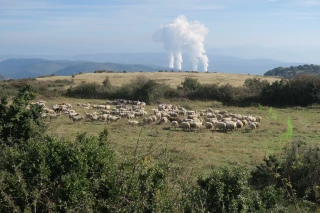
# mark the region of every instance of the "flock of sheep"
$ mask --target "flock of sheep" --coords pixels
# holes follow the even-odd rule
[[[134,126],[135,125],[160,124],[170,124],[173,129],[181,128],[185,131],[205,129],[212,130],[217,129],[220,131],[225,132],[245,128],[253,130],[259,127],[261,120],[260,116],[245,115],[230,113],[224,110],[214,110],[210,108],[205,110],[196,111],[188,110],[182,107],[171,104],[160,104],[149,113],[145,110],[146,103],[144,102],[119,99],[112,101],[107,101],[106,104],[100,105],[91,105],[87,103],[82,104],[78,103],[77,107],[84,111],[84,115],[82,115],[72,108],[71,104],[65,103],[51,105],[51,108],[46,107],[44,100],[33,104],[41,105],[43,108],[42,118],[45,119],[49,118],[50,122],[54,119],[58,118],[61,114],[67,114],[74,123],[85,120],[93,122],[101,120],[108,123],[117,122],[121,119],[127,119],[127,124]],[[88,113],[84,110],[100,110],[99,114],[96,112]]]

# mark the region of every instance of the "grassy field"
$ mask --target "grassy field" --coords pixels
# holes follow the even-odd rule
[[[127,124],[127,119],[122,119],[117,123],[108,124],[103,122],[95,122],[85,121],[81,124],[75,124],[70,121],[67,115],[62,115],[51,123],[47,122],[49,126],[49,133],[52,133],[58,137],[73,139],[79,132],[86,132],[90,135],[96,135],[105,128],[109,129],[110,135],[110,143],[113,149],[122,157],[132,154],[137,145],[137,141],[140,134],[140,140],[137,151],[142,155],[151,155],[155,158],[166,155],[167,159],[174,159],[187,168],[206,172],[213,166],[224,166],[228,165],[235,166],[239,165],[251,168],[260,163],[265,155],[280,153],[281,149],[289,145],[292,140],[298,139],[310,144],[319,144],[320,140],[320,113],[319,109],[298,108],[274,109],[266,107],[249,107],[245,108],[233,107],[226,107],[217,102],[211,101],[207,102],[183,100],[172,100],[171,103],[191,109],[198,110],[211,108],[216,109],[224,109],[234,113],[239,113],[243,115],[258,115],[262,116],[261,127],[253,132],[245,130],[225,133],[203,129],[201,131],[187,132],[170,128],[170,125],[157,125],[131,126]],[[48,107],[52,104],[66,102],[71,103],[76,111],[84,115],[84,110],[76,106],[76,103],[105,104],[105,100],[90,100],[66,98],[55,98],[53,99],[46,99]],[[293,126],[293,135],[292,139],[287,139],[286,134],[288,127],[287,122],[289,117]],[[149,105],[146,109],[150,114],[157,105]],[[94,112],[91,109],[86,112]]]
[[[92,82],[101,83],[108,75],[113,86],[120,86],[134,78],[138,76],[142,75],[148,78],[153,79],[161,83],[165,83],[173,87],[177,87],[186,77],[190,77],[197,78],[200,83],[217,83],[224,84],[228,83],[234,86],[242,86],[244,82],[247,78],[251,78],[256,77],[251,75],[238,74],[216,73],[198,73],[176,72],[142,72],[144,73],[136,72],[131,73],[87,73],[75,75],[73,79],[71,76],[56,76],[37,78],[37,80],[42,81],[71,80],[77,85],[85,82],[90,83]],[[280,79],[278,78],[272,77],[256,76],[269,81],[273,82]]]

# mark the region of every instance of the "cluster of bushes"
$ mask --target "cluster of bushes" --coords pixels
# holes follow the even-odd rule
[[[13,80],[13,79],[1,81],[0,84],[0,98],[5,97],[13,97],[18,94],[18,90],[30,84],[37,93],[45,97],[55,97],[60,96],[63,94],[64,90],[64,86],[72,84],[72,82],[67,80],[58,80],[46,82],[44,81],[39,81],[33,78],[28,78],[30,79],[21,79]]]
[[[255,103],[272,106],[305,106],[316,103],[320,103],[320,76],[308,75],[302,75],[286,80],[275,81],[273,84],[258,77],[246,79],[243,86],[237,87],[227,84],[222,85],[218,84],[202,84],[195,78],[188,77],[176,88],[171,88],[167,84],[159,83],[152,79],[148,79],[142,76],[136,78],[120,87],[113,87],[108,77],[104,80],[103,84],[92,83],[82,84],[78,86],[69,88],[65,94],[70,97],[83,98],[99,98],[104,99],[123,98],[140,100],[149,103],[159,101],[163,98],[169,99],[172,98],[182,98],[208,100],[215,100],[221,102],[225,105],[249,106]]]
[[[165,97],[173,96],[172,90],[169,86],[165,84],[157,83],[155,80],[149,79],[143,76],[138,76],[120,87],[113,87],[108,77],[101,84],[93,83],[87,83],[79,85],[75,87],[71,87],[66,91],[65,95],[69,97],[84,98],[96,98],[107,99],[122,98],[127,99],[144,101],[148,103],[157,101]]]
[[[112,70],[95,70],[94,73],[114,73],[114,71]]]
[[[259,78],[247,79],[242,87],[235,87],[229,84],[224,85],[214,84],[200,84],[197,79],[190,78],[186,78],[179,89],[184,91],[185,96],[191,99],[198,99],[217,100],[227,105],[250,105],[253,103],[258,103],[271,106],[305,106],[316,103],[320,103],[320,76],[308,75],[302,75],[286,80],[283,79],[270,84],[267,80],[262,80]]]
[[[69,141],[44,134],[45,128],[40,116],[42,110],[39,106],[26,107],[35,96],[30,86],[22,87],[10,106],[5,98],[1,100],[0,107],[0,175],[0,212],[289,212],[291,208],[298,212],[303,212],[309,210],[316,212],[318,206],[320,157],[318,148],[307,148],[301,143],[294,144],[292,148],[287,150],[281,162],[274,156],[265,159],[265,163],[252,172],[244,168],[215,168],[210,175],[197,177],[195,182],[173,159],[168,159],[168,155],[153,157],[149,155],[138,155],[139,139],[133,157],[120,158],[110,147],[109,134],[107,129],[103,130],[98,136],[88,136],[84,133],[78,134],[74,141]]]

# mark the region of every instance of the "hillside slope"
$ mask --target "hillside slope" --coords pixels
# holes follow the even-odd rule
[[[126,70],[128,72],[146,71],[150,72],[157,71],[160,69],[170,69],[170,68],[152,65],[129,64],[107,63],[103,63],[83,61],[77,61],[55,60],[48,60],[36,58],[29,59],[10,59],[0,62],[0,75],[4,75],[14,79],[21,78],[31,78],[40,76],[44,76],[53,74],[60,75],[69,75],[76,74],[82,72],[93,72],[96,70],[105,70],[122,71]]]
[[[150,65],[151,66],[136,64],[132,64],[134,65],[128,64],[108,63],[87,62],[81,62],[83,63],[79,63],[68,66],[56,72],[55,71],[55,75],[59,75],[66,76],[79,73],[80,72],[88,72],[90,73],[96,70],[106,70],[119,71],[134,72],[145,71],[152,72],[157,71],[160,69],[170,69],[168,68],[158,66],[154,66]]]
[[[9,79],[8,78],[2,75],[0,75],[0,81],[5,80]]]

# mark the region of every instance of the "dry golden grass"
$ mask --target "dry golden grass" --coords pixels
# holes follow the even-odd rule
[[[159,82],[168,84],[172,87],[177,87],[187,77],[197,78],[200,83],[207,83],[205,84],[213,83],[217,83],[224,84],[228,83],[234,86],[242,86],[245,80],[248,78],[258,77],[273,82],[280,79],[273,77],[255,76],[251,75],[239,74],[215,73],[198,73],[176,72],[142,72],[144,73],[136,72],[131,73],[87,73],[75,75],[73,79],[75,84],[80,84],[83,82],[91,83],[95,82],[100,84],[108,75],[113,86],[120,86],[134,78],[141,75]],[[52,76],[50,77],[37,78],[37,80],[42,81],[69,80],[73,80],[71,76]]]

